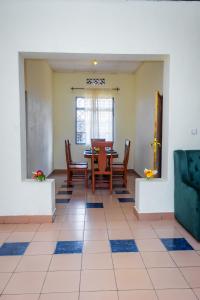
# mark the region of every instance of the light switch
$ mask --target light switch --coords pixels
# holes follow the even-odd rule
[[[198,133],[197,128],[193,128],[192,130],[191,128],[191,134],[193,135],[197,135]]]

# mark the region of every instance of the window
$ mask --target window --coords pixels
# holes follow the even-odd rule
[[[77,97],[76,100],[76,144],[90,144],[91,138],[104,138],[109,141],[113,141],[114,133],[114,98],[87,98]]]

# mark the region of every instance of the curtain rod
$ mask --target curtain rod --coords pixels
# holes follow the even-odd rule
[[[115,88],[87,88],[75,87],[71,87],[72,92],[74,90],[113,90],[118,91],[121,89],[117,87]]]

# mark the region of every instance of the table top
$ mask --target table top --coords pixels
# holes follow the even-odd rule
[[[113,158],[118,158],[118,154],[113,148],[112,152],[111,150],[106,151],[108,157],[109,155],[110,157],[111,153]],[[88,149],[84,151],[84,157],[87,158],[91,158],[92,156],[92,149]],[[94,154],[97,155],[98,155],[98,152],[95,151]]]

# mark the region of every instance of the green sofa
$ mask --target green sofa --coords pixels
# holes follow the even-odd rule
[[[174,160],[175,182],[175,190],[174,194],[175,206],[175,216],[178,221],[193,235],[196,240],[200,241],[200,150],[188,150],[184,151],[182,150],[175,150],[174,153]]]

